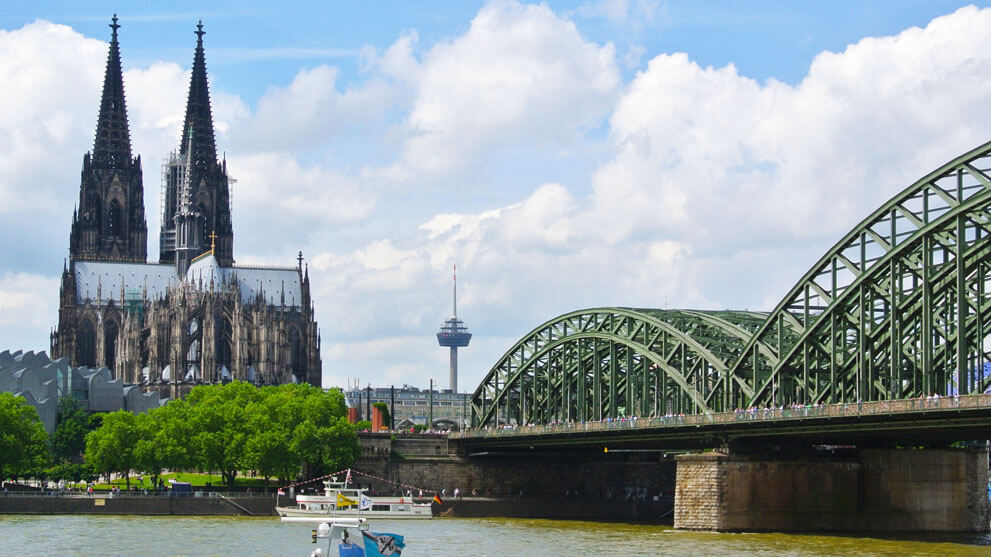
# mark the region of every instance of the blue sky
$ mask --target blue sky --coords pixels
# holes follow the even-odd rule
[[[460,313],[476,336],[461,356],[462,388],[473,387],[511,343],[547,319],[581,307],[605,306],[769,309],[822,253],[873,208],[936,166],[990,139],[991,13],[986,2],[672,2],[624,0],[534,3],[503,2],[239,3],[208,2],[123,6],[108,2],[7,2],[0,18],[0,95],[7,110],[0,124],[0,347],[44,350],[57,319],[57,292],[83,153],[91,149],[111,15],[118,12],[133,149],[143,156],[151,260],[157,258],[159,163],[177,144],[197,21],[202,18],[219,148],[226,153],[234,185],[235,257],[244,263],[291,264],[300,249],[310,262],[322,335],[325,386],[342,385],[349,379],[379,385],[444,381],[447,359],[432,335],[449,312],[450,266],[459,263]]]

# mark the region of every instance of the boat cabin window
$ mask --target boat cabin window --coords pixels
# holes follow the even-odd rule
[[[373,504],[372,507],[372,511],[389,511],[390,509],[390,505],[384,504]]]

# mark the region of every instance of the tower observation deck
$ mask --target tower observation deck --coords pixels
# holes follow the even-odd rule
[[[472,336],[464,322],[457,317],[456,265],[455,264],[453,280],[453,315],[443,323],[437,334],[439,346],[450,348],[450,388],[453,393],[458,393],[457,378],[458,363],[457,354],[458,347],[468,347]]]

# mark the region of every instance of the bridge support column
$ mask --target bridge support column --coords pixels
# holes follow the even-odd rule
[[[989,532],[988,457],[986,450],[940,449],[913,450],[865,449],[855,455],[789,458],[766,455],[744,455],[717,453],[688,454],[677,457],[674,526],[681,529],[727,531]]]

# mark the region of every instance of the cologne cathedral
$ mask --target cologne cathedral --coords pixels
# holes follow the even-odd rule
[[[163,166],[160,246],[158,263],[147,262],[147,237],[141,157],[132,155],[117,33],[119,26],[114,18],[93,151],[83,156],[79,201],[72,217],[69,260],[62,273],[58,326],[51,336],[52,358],[66,357],[72,366],[107,367],[114,378],[172,397],[184,396],[193,385],[238,380],[264,385],[300,382],[321,385],[320,340],[311,300],[309,277],[300,252],[297,265],[280,268],[235,266],[230,195],[226,160],[218,161],[211,110],[201,24],[197,25],[197,37],[183,128],[178,147]]]

